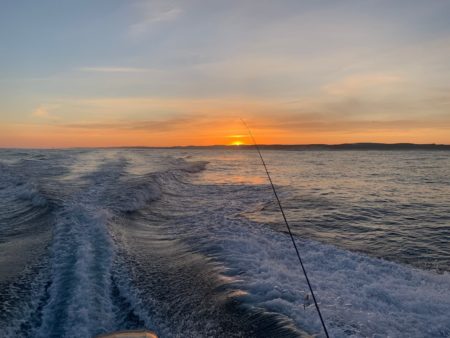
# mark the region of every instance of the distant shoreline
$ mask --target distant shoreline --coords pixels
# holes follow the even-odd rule
[[[266,144],[258,145],[259,149],[270,150],[289,150],[293,151],[318,150],[450,150],[450,145],[440,144],[423,144],[401,143],[390,144],[382,143],[348,143],[344,144],[320,144],[290,145],[282,145],[276,144],[270,145]],[[253,149],[255,145],[241,145],[237,146],[219,145],[213,146],[188,146],[166,147],[169,148],[178,148],[182,149],[189,148],[195,149],[196,148],[210,148],[227,149],[231,148],[246,149]]]
[[[435,150],[441,150],[450,151],[450,145],[444,144],[425,144],[403,143],[346,143],[344,144],[294,144],[290,145],[274,144],[264,144],[258,145],[259,148],[265,150],[276,150],[299,151],[318,151],[327,150],[331,151],[350,150]],[[185,146],[168,146],[164,147],[152,146],[122,146],[100,147],[82,147],[28,148],[18,148],[10,147],[0,148],[0,150],[24,150],[28,149],[45,150],[68,149],[240,149],[245,150],[250,149],[254,149],[254,145],[241,145],[237,146],[231,145],[210,145],[204,146],[189,145]]]

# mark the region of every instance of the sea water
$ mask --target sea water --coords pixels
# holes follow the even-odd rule
[[[36,150],[0,150],[0,337],[87,337],[115,330],[142,328],[152,329],[162,337],[298,337],[310,334],[324,335],[307,286],[263,168],[255,151],[232,146],[228,149],[104,149]],[[282,151],[262,151],[290,223],[330,334],[334,337],[450,337],[450,151]]]

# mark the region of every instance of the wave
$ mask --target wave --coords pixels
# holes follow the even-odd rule
[[[366,256],[316,242],[297,239],[330,332],[333,337],[345,337],[350,336],[361,337],[374,335],[420,337],[426,336],[447,337],[450,333],[450,325],[446,317],[450,310],[450,274],[437,274]],[[242,223],[233,223],[226,228],[215,229],[207,228],[210,235],[202,251],[210,253],[230,267],[228,275],[240,281],[236,284],[244,293],[241,300],[257,307],[262,307],[267,311],[282,314],[295,321],[296,325],[312,332],[320,332],[320,324],[311,302],[307,300],[308,291],[293,250],[287,236],[261,227],[242,226]]]
[[[262,187],[191,186],[192,199],[174,200],[167,210],[185,209],[184,216],[169,220],[178,238],[188,244],[193,252],[200,252],[223,265],[225,277],[233,280],[232,287],[237,300],[252,309],[277,314],[292,325],[316,334],[322,330],[310,296],[289,237],[285,233],[277,231],[263,223],[252,222],[241,216],[243,211],[254,208],[262,200],[255,196]],[[446,317],[450,310],[450,273],[439,274],[371,257],[310,240],[296,238],[331,335],[335,337],[360,337],[371,336],[446,337],[450,335],[450,325]],[[192,214],[197,205],[202,205],[201,209]],[[159,210],[166,215],[164,208]]]
[[[1,257],[0,262],[0,331],[7,337],[17,337],[17,330],[27,330],[27,323],[36,322],[36,314],[40,301],[40,297],[34,297],[42,294],[45,282],[44,271],[46,267],[46,247],[51,239],[51,230],[53,219],[51,214],[52,206],[36,185],[30,180],[26,181],[24,176],[19,175],[8,165],[0,164],[0,204],[5,207],[0,209],[0,229],[1,233],[0,244]]]
[[[206,167],[209,162],[207,161],[186,161],[182,159],[178,159],[178,168],[176,168],[176,169],[190,173],[197,173],[202,171],[206,169]]]
[[[106,206],[114,211],[125,212],[130,212],[138,210],[144,207],[150,202],[158,200],[161,196],[162,192],[161,186],[174,186],[174,191],[186,173],[191,174],[200,172],[205,169],[208,162],[204,161],[187,161],[181,158],[170,158],[168,161],[168,169],[164,171],[155,172],[139,176],[128,176],[124,178],[119,177],[115,180],[113,185],[108,185],[101,193],[102,197],[98,197],[104,200]],[[103,175],[101,172],[95,175]],[[109,166],[108,170],[112,170]],[[167,188],[164,190],[167,192]]]
[[[161,187],[176,186],[185,175],[201,171],[205,168],[206,162],[195,162],[189,163],[182,159],[173,159],[166,170],[135,176],[125,172],[129,163],[125,157],[101,162],[94,171],[77,177],[72,175],[69,180],[55,181],[46,181],[45,190],[55,193],[62,189],[60,196],[52,197],[61,201],[57,204],[49,204],[32,183],[21,183],[20,178],[3,175],[0,187],[0,197],[23,200],[37,208],[47,207],[53,219],[53,236],[45,266],[35,273],[35,281],[29,285],[28,295],[22,302],[16,299],[14,308],[5,320],[10,322],[3,330],[8,337],[20,336],[47,337],[88,337],[95,334],[120,329],[117,319],[125,313],[127,318],[133,313],[138,313],[138,321],[148,326],[151,322],[146,312],[139,303],[138,293],[127,282],[126,270],[121,265],[113,235],[110,231],[110,225],[118,215],[134,212],[161,198]],[[4,226],[12,226],[10,222]],[[127,304],[125,312],[123,304]]]
[[[31,183],[26,181],[22,178],[12,173],[12,169],[4,165],[0,164],[0,200],[3,203],[10,203],[15,200],[23,201],[25,202],[29,201],[32,205],[38,207],[45,206],[47,203],[47,201],[43,195],[39,192],[38,188]]]
[[[130,317],[131,308],[134,317],[143,323],[131,327],[128,321],[126,328],[149,327],[156,331],[158,336],[167,338],[183,336],[190,337],[265,337],[269,336],[296,337],[302,336],[301,331],[276,314],[244,306],[237,299],[233,289],[234,280],[223,276],[224,267],[203,254],[194,251],[179,240],[178,236],[174,236],[158,216],[153,208],[131,219],[122,219],[114,228],[121,253],[116,256],[122,262],[115,276],[120,293],[125,297],[121,304],[122,312],[121,318]]]

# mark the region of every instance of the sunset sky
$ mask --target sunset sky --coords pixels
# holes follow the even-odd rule
[[[136,146],[158,146],[228,144],[235,142],[249,142],[239,117],[247,121],[259,143],[299,144],[312,143],[379,142],[450,143],[450,0],[380,0],[206,1],[80,0],[68,1],[0,0],[0,147]]]

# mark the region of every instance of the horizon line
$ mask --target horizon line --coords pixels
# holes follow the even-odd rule
[[[10,147],[0,146],[0,150],[13,150],[17,149],[40,150],[77,149],[130,149],[137,148],[160,149],[196,148],[227,148],[234,149],[254,147],[255,144],[239,144],[241,145],[225,144],[197,145],[191,145],[156,146],[146,145],[135,145],[129,146],[125,145],[113,146],[70,146],[66,147],[62,146],[50,147],[28,147],[14,146]],[[381,146],[393,147],[397,146],[416,147],[439,147],[450,148],[450,144],[438,143],[422,143],[400,142],[392,143],[370,142],[355,142],[351,143],[337,143],[333,144],[321,143],[293,144],[280,144],[276,143],[272,144],[256,144],[259,147],[305,147],[350,147],[354,146],[365,147],[363,146],[372,147]]]

